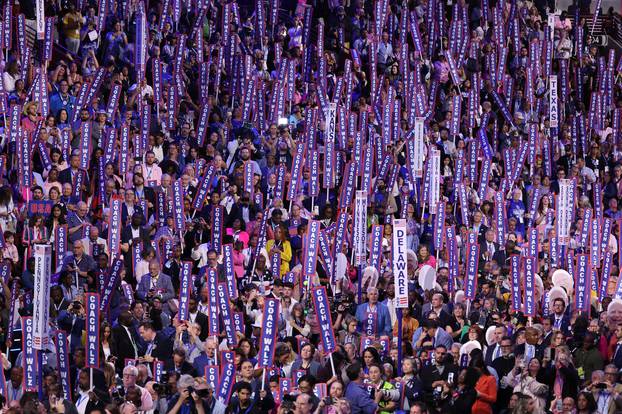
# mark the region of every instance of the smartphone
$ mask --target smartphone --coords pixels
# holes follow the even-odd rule
[[[551,359],[551,348],[546,348],[544,352],[544,358],[550,361]]]
[[[448,374],[447,381],[451,386],[453,383],[454,377],[454,373],[452,372],[451,372]]]

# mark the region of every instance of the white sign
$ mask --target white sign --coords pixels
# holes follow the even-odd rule
[[[366,262],[367,254],[367,193],[364,191],[356,191],[354,211],[354,217],[353,240],[355,261],[355,265],[362,265]]]
[[[425,151],[424,140],[424,118],[416,118],[414,128],[414,150],[412,155],[413,169],[415,177],[422,178],[423,176],[424,155]]]
[[[559,118],[558,95],[558,90],[557,75],[550,75],[549,78],[549,85],[550,89],[549,96],[549,114],[550,128],[557,128],[559,124]]]
[[[35,11],[36,17],[36,24],[37,40],[45,40],[45,19],[44,4],[44,0],[36,0]]]
[[[49,321],[51,265],[51,258],[52,250],[50,245],[44,245],[36,244],[34,247],[35,266],[33,291],[33,323],[34,327],[33,340],[33,348],[40,350],[45,349],[49,342],[48,321]]]
[[[556,212],[557,234],[560,245],[567,245],[570,240],[570,230],[572,218],[573,197],[571,194],[573,184],[572,180],[566,179],[559,179],[559,193],[557,197],[557,203],[558,207]]]
[[[335,103],[330,103],[328,107],[325,111],[326,127],[326,142],[335,142],[336,126],[336,121],[337,107]]]
[[[429,207],[432,214],[436,213],[438,203],[440,199],[440,168],[441,160],[440,151],[434,149],[431,151],[430,164],[429,162],[430,174]]]
[[[395,308],[408,308],[408,286],[407,263],[407,227],[406,220],[402,219],[393,220],[393,238],[392,242],[393,264],[393,269],[395,288]]]

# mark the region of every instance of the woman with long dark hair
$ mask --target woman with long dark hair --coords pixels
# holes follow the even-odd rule
[[[67,223],[66,221],[65,212],[61,204],[54,204],[51,210],[51,214],[47,217],[46,222],[46,226],[50,235],[50,239],[54,244],[55,231],[58,227],[63,225]]]
[[[477,395],[475,388],[478,378],[478,374],[476,368],[469,367],[461,370],[457,377],[457,382],[455,388],[450,387],[446,382],[443,386],[442,396],[443,398],[442,412],[447,413],[463,414],[469,412],[476,401]]]
[[[585,391],[581,391],[578,395],[576,401],[577,409],[576,414],[592,414],[597,412],[597,406],[596,402],[592,393]]]
[[[104,321],[100,327],[101,340],[100,341],[100,357],[104,361],[109,361],[109,358],[114,357],[112,354],[112,350],[115,349],[114,340],[112,333],[112,328],[108,322]]]
[[[492,376],[485,364],[483,354],[480,350],[475,350],[471,352],[470,367],[474,368],[479,377],[475,385],[476,399],[472,407],[471,412],[473,414],[492,414],[492,404],[496,403],[497,395],[497,385],[495,377]]]

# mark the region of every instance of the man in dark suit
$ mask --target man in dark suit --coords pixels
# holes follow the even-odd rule
[[[105,379],[102,371],[98,369],[88,368],[84,368],[79,372],[78,383],[78,391],[73,395],[75,407],[79,412],[89,413],[96,410],[103,411],[105,406],[110,403],[110,395],[107,391],[105,383]],[[91,369],[92,371],[93,384],[91,384]]]
[[[132,244],[137,241],[142,242],[149,244],[150,242],[150,227],[142,227],[143,217],[142,213],[138,212],[134,212],[132,216],[130,225],[123,228],[121,234],[121,247],[122,251],[129,251]]]
[[[501,248],[499,244],[495,242],[494,237],[495,235],[493,229],[487,229],[485,233],[484,241],[480,243],[480,262],[479,265],[482,270],[485,263],[494,260],[499,266],[503,266],[505,263],[505,255]]]
[[[59,328],[64,330],[69,334],[71,346],[69,351],[74,352],[80,345],[83,331],[85,328],[85,311],[84,307],[80,302],[76,300],[69,305],[67,309],[59,312],[57,320]]]
[[[250,193],[246,191],[242,193],[242,194],[237,203],[234,203],[227,219],[227,226],[231,226],[235,219],[239,219],[243,221],[241,222],[247,223],[254,220],[257,212],[257,207],[255,203],[250,201]]]
[[[82,174],[82,184],[80,190],[82,200],[86,202],[86,197],[88,196],[89,182],[88,172],[80,167],[80,156],[78,152],[74,151],[70,158],[70,167],[64,170],[59,173],[58,180],[62,185],[67,183],[73,186],[75,183],[76,177],[78,174]]]
[[[188,303],[189,309],[189,313],[188,318],[189,322],[197,324],[200,326],[200,332],[199,337],[201,341],[205,341],[208,335],[208,319],[206,315],[198,311],[198,301],[196,296],[192,296]]]
[[[486,350],[485,357],[485,362],[487,366],[491,366],[494,360],[502,356],[502,351],[501,342],[502,338],[507,335],[507,328],[503,325],[496,325],[494,330],[494,334],[491,342]]]
[[[146,349],[142,357],[138,358],[141,363],[151,363],[156,359],[164,361],[166,365],[170,366],[172,362],[173,348],[173,342],[161,333],[157,333],[152,323],[150,322],[142,322],[139,327],[139,333],[142,338],[147,344]]]
[[[131,219],[134,213],[137,212],[144,216],[144,213],[142,205],[136,201],[135,194],[133,191],[126,191],[124,197],[124,201],[121,206],[121,221],[124,226],[130,224]]]
[[[175,291],[178,291],[180,282],[179,278],[180,274],[181,266],[181,260],[182,250],[181,245],[177,244],[178,245],[173,246],[171,257],[168,261],[166,261],[163,267],[163,272],[171,277],[171,280]]]
[[[173,371],[178,373],[181,375],[187,375],[196,376],[197,372],[193,366],[186,359],[186,351],[182,348],[178,348],[173,351],[173,356],[171,362],[171,364],[167,367],[167,371]]]
[[[473,221],[471,231],[477,233],[477,242],[482,244],[485,240],[485,235],[488,227],[484,225],[482,221],[484,215],[480,211],[476,211],[473,215]]]
[[[123,228],[121,232],[121,243],[120,247],[124,257],[125,264],[127,271],[128,278],[131,282],[135,281],[131,267],[133,262],[132,259],[132,244],[143,242],[143,248],[150,245],[150,229],[142,226],[143,218],[142,214],[139,212],[134,212],[131,219],[131,224]]]
[[[133,189],[136,199],[136,203],[139,204],[141,200],[146,200],[149,209],[153,209],[156,204],[156,196],[155,192],[152,188],[144,186],[144,179],[141,173],[135,173],[133,176]]]
[[[554,299],[552,307],[552,314],[550,317],[553,329],[554,330],[561,331],[566,337],[571,336],[570,323],[570,319],[566,312],[566,305],[563,299],[558,297]]]
[[[497,358],[493,361],[492,366],[497,373],[497,375],[500,380],[509,373],[515,366],[515,357],[512,352],[513,346],[513,342],[511,337],[506,336],[501,339],[500,345],[501,353],[501,357]],[[495,405],[500,410],[508,405],[513,391],[513,387],[505,385],[502,382],[497,393],[497,400]]]
[[[458,367],[453,360],[453,358],[444,345],[439,345],[435,346],[434,355],[434,363],[431,363],[425,366],[421,369],[420,377],[422,382],[424,393],[424,399],[428,404],[432,405],[434,401],[434,394],[435,388],[445,381],[452,383],[456,383],[458,378]]]
[[[128,311],[122,311],[119,317],[119,324],[113,328],[112,333],[114,339],[113,344],[113,349],[111,349],[111,354],[116,358],[115,365],[117,372],[121,373],[125,365],[125,359],[137,359],[140,353],[140,350],[138,346],[139,341],[132,326],[132,314]]]
[[[619,371],[622,367],[622,324],[618,324],[615,328],[614,334],[617,341],[615,345],[612,349],[611,363],[615,365]]]

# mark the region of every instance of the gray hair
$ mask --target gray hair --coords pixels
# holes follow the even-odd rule
[[[177,383],[177,388],[180,389],[184,389],[190,387],[194,385],[194,378],[190,375],[185,374],[181,375]]]

